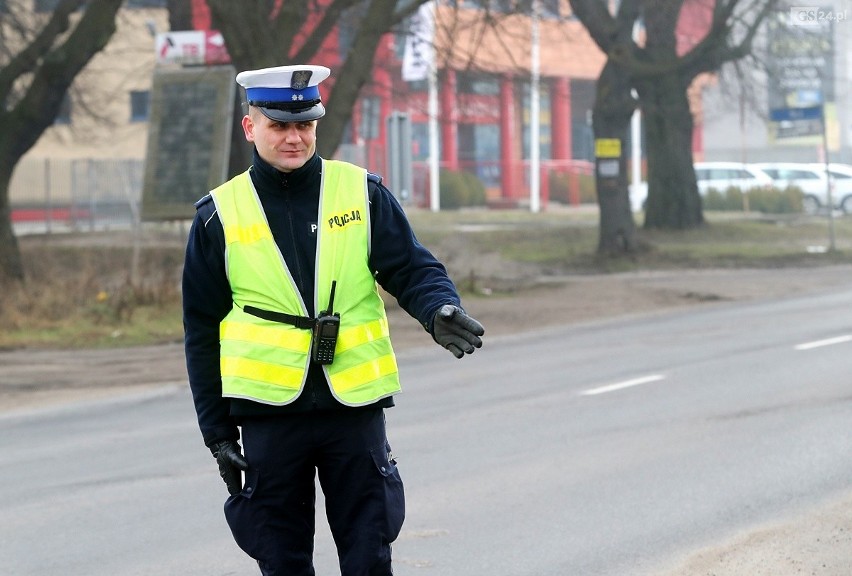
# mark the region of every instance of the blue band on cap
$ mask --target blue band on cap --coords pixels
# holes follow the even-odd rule
[[[281,102],[294,102],[314,100],[320,99],[320,93],[317,86],[311,86],[301,90],[297,90],[290,88],[262,88],[264,87],[249,88],[246,90],[247,100],[252,101]]]

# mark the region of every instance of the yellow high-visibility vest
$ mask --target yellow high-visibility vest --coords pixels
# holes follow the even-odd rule
[[[220,326],[220,360],[223,396],[248,399],[281,406],[295,400],[303,389],[309,364],[312,335],[310,330],[260,318],[244,311],[245,306],[305,317],[307,309],[274,240],[249,173],[244,172],[214,190],[212,196],[224,230],[227,274],[235,304]],[[323,366],[335,397],[344,404],[352,406],[366,405],[400,391],[397,363],[391,344],[384,305],[368,263],[370,244],[370,226],[366,170],[348,163],[323,160],[319,218],[318,223],[314,310],[326,310],[333,281],[336,285],[333,312],[340,313],[340,327],[333,363]]]

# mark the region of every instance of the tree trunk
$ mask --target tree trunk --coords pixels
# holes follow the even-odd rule
[[[626,141],[635,104],[631,96],[629,76],[617,65],[610,60],[605,66],[597,82],[597,90],[593,110],[593,127],[595,140],[604,139],[620,141],[620,153],[615,157],[601,157],[596,152],[596,186],[600,217],[598,254],[610,256],[620,256],[635,252],[637,248],[636,229],[632,214],[627,183]]]
[[[645,216],[645,228],[673,229],[691,229],[701,226],[704,222],[700,197],[698,192],[693,165],[692,148],[693,120],[689,106],[686,81],[675,75],[657,77],[638,86],[646,136],[646,148],[648,172],[648,193]]]
[[[0,172],[0,288],[15,282],[24,282],[24,270],[17,240],[12,227],[11,214],[11,208],[9,198],[9,188],[12,171],[10,167],[4,167]]]
[[[693,120],[687,93],[691,77],[684,76],[682,71],[676,70],[643,78],[636,86],[641,101],[647,143],[646,148],[648,171],[648,196],[646,204],[645,228],[690,229],[703,225],[702,206],[696,183],[692,157]],[[683,0],[656,0],[646,4],[646,20],[647,32],[646,51],[658,62],[677,61],[677,38],[675,33]]]

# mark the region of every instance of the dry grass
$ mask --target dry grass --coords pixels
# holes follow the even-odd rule
[[[831,253],[812,249],[827,244],[826,218],[769,219],[758,215],[746,216],[707,214],[708,226],[687,232],[640,232],[652,249],[634,258],[617,261],[596,259],[597,215],[589,212],[552,211],[536,214],[520,211],[484,211],[464,212],[413,212],[410,219],[419,239],[436,254],[462,289],[475,293],[482,282],[498,291],[509,292],[531,288],[543,277],[653,269],[808,267],[849,262],[852,249],[852,217],[836,219],[837,249]],[[0,299],[0,347],[104,347],[170,342],[182,340],[180,281],[186,232],[145,229],[143,236],[135,240],[131,232],[23,237],[20,241],[27,277],[26,285],[5,292]]]
[[[7,289],[0,305],[0,347],[40,346],[63,347],[127,345],[178,340],[183,336],[180,321],[180,274],[182,262],[182,249],[176,244],[172,247],[140,247],[137,252],[131,247],[109,240],[81,246],[63,242],[62,237],[52,238],[25,238],[20,241],[26,274],[26,284]]]

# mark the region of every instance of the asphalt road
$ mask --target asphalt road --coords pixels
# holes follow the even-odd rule
[[[766,522],[786,518],[836,499],[850,487],[852,434],[852,290],[771,302],[730,304],[635,319],[608,321],[488,340],[486,347],[461,362],[434,346],[400,353],[404,392],[388,415],[389,437],[407,488],[407,521],[394,549],[397,575],[481,576],[650,575],[695,550]],[[173,384],[133,395],[0,417],[0,556],[7,576],[222,575],[257,573],[252,563],[234,546],[220,510],[225,494],[213,461],[201,444],[186,387]],[[316,561],[319,575],[337,574],[333,546],[324,528],[318,535]]]

